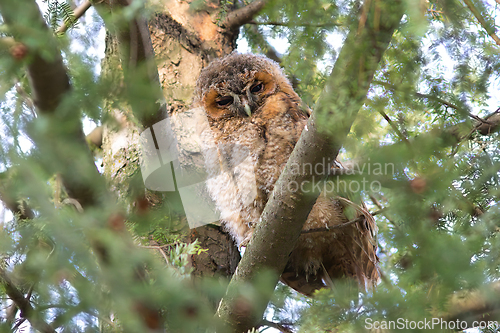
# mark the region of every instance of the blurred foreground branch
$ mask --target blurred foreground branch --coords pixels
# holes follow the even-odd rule
[[[27,319],[33,327],[43,333],[57,333],[49,324],[44,321],[31,305],[30,300],[24,297],[23,293],[19,290],[10,278],[7,272],[2,268],[0,268],[0,281],[9,297],[20,310],[20,314],[21,318]]]
[[[490,36],[495,41],[498,46],[500,46],[500,38],[496,35],[495,31],[495,27],[488,24],[486,20],[484,19],[479,11],[472,2],[471,0],[463,0],[464,2],[482,26]]]
[[[500,316],[500,281],[497,281],[478,290],[460,292],[455,294],[450,298],[447,308],[451,309],[449,312],[440,316],[444,321],[463,321],[468,323],[468,327],[473,327],[474,322],[497,321]]]
[[[352,26],[330,77],[313,113],[308,122],[285,168],[277,182],[258,223],[250,242],[223,299],[220,304],[217,314],[235,332],[245,332],[258,324],[268,303],[267,295],[271,295],[280,275],[284,268],[300,234],[304,223],[319,193],[307,195],[299,191],[291,193],[287,185],[291,183],[300,184],[310,180],[312,175],[295,174],[290,171],[290,165],[315,164],[320,162],[326,155],[335,159],[359,110],[363,105],[376,68],[391,40],[393,33],[398,26],[403,14],[403,7],[400,1],[378,1],[365,3],[359,26]],[[269,282],[258,299],[249,303],[237,290],[244,284],[253,282],[258,273],[266,270],[274,272],[274,279]]]
[[[31,133],[33,140],[38,144],[40,151],[60,163],[46,162],[57,169],[53,172],[61,172],[63,182],[70,197],[77,199],[83,206],[94,203],[97,196],[94,186],[90,186],[88,179],[100,179],[87,145],[81,125],[79,112],[70,112],[58,109],[71,91],[69,79],[61,55],[54,37],[42,18],[37,5],[35,1],[12,2],[0,1],[0,11],[4,20],[10,27],[15,39],[27,46],[32,59],[28,64],[27,70],[34,102],[38,112],[50,119],[44,133]],[[19,12],[28,18],[39,35],[33,36],[33,29],[27,30],[17,23]],[[39,38],[46,40],[45,49],[30,49],[29,42],[34,38]],[[82,165],[87,171],[88,180],[74,175],[74,170],[82,169]],[[46,142],[41,143],[47,137],[54,139],[49,146]],[[64,129],[58,124],[62,117],[66,123]],[[65,146],[69,141],[74,147],[69,148]],[[67,155],[68,150],[75,154],[71,157]]]
[[[75,22],[81,17],[85,14],[86,11],[90,8],[92,4],[89,0],[86,0],[75,9],[73,13],[74,18]],[[66,32],[69,27],[67,23],[65,22],[56,30],[56,34],[61,34],[65,32]]]

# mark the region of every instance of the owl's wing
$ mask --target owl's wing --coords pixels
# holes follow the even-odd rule
[[[344,275],[354,278],[358,281],[360,289],[365,290],[370,287],[376,285],[380,278],[380,273],[378,265],[379,260],[376,253],[377,247],[376,235],[377,229],[373,216],[368,212],[363,202],[359,205],[355,204],[344,198],[339,198],[343,202],[349,205],[356,205],[357,214],[354,218],[360,221],[343,228],[342,237],[339,241],[339,245],[344,247],[349,260],[344,261],[352,267],[342,267],[341,269]],[[325,265],[328,276],[332,278],[338,275],[338,269],[326,261]]]
[[[301,99],[300,101],[299,108],[306,117],[310,117],[312,113],[312,111]]]
[[[380,274],[378,266],[378,258],[376,254],[376,247],[372,231],[375,227],[373,219],[365,218],[357,223],[347,226],[329,244],[318,244],[318,246],[326,246],[327,248],[320,252],[330,252],[326,255],[322,255],[321,268],[317,270],[315,274],[306,273],[302,268],[300,263],[289,261],[284,271],[281,276],[281,281],[297,291],[307,296],[311,296],[317,290],[328,287],[332,288],[336,281],[341,280],[346,282],[351,281],[357,281],[358,288],[363,291],[375,285],[380,280]],[[336,232],[332,230],[327,232]]]
[[[282,281],[299,292],[309,296],[316,290],[326,287],[332,287],[337,280],[356,281],[360,290],[364,290],[378,282],[380,276],[378,265],[376,234],[377,230],[375,222],[359,196],[344,191],[340,193],[330,193],[325,196],[323,192],[318,198],[308,218],[301,236],[281,277]],[[309,232],[308,231],[328,224],[329,230]]]

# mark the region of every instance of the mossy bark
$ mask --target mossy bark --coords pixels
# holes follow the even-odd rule
[[[196,123],[190,123],[188,118],[182,116],[191,106],[196,80],[204,66],[214,59],[228,54],[234,50],[238,30],[233,28],[227,29],[220,26],[222,12],[218,1],[205,4],[203,8],[192,9],[190,3],[185,1],[166,1],[163,10],[154,14],[148,22],[160,83],[162,87],[168,114],[172,123],[182,122],[182,127],[194,127]],[[182,208],[181,200],[177,192],[154,192],[145,190],[142,184],[139,161],[140,155],[139,134],[143,129],[134,118],[129,106],[117,106],[110,102],[105,106],[106,112],[105,119],[115,126],[109,126],[104,130],[103,147],[103,160],[104,172],[112,188],[129,211],[137,209],[143,199],[147,200],[150,209],[157,209],[165,211],[164,207]],[[197,238],[202,247],[209,250],[199,255],[192,255],[191,262],[194,276],[231,276],[235,271],[240,255],[229,235],[223,232],[219,225],[211,225],[190,230],[184,229],[186,242],[194,242]],[[118,39],[108,34],[106,42],[106,57],[103,61],[103,75],[116,87],[118,95],[124,86],[120,60]],[[188,152],[186,157],[196,166],[202,167],[203,160],[199,151],[179,147],[184,152]],[[186,224],[182,209],[173,209],[165,218],[175,219],[168,224]],[[179,144],[190,144],[184,140]]]

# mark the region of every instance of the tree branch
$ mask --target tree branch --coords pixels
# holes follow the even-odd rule
[[[339,23],[335,22],[327,23],[316,24],[310,23],[311,24],[304,23],[296,24],[298,23],[284,22],[278,22],[274,21],[260,22],[252,20],[248,22],[245,24],[258,25],[270,25],[275,26],[296,27],[308,27],[325,28],[346,25]]]
[[[281,59],[280,57],[273,46],[269,44],[260,31],[259,31],[257,26],[253,25],[249,26],[244,27],[245,30],[246,28],[247,34],[253,35],[252,37],[254,38],[257,43],[261,46],[260,48],[263,53],[269,58],[277,62],[277,63],[281,63]]]
[[[107,28],[118,37],[121,46],[120,55],[125,77],[125,83],[130,96],[134,96],[134,92],[141,91],[142,93],[141,98],[130,98],[128,102],[130,103],[135,116],[145,129],[164,119],[167,117],[166,105],[161,88],[157,67],[155,61],[155,55],[151,41],[150,34],[147,22],[145,18],[137,16],[129,22],[119,22],[122,24],[107,24]],[[107,1],[112,13],[129,6],[129,0],[117,0],[115,1]],[[146,90],[150,95],[144,96]],[[149,89],[144,89],[146,84]],[[114,15],[118,20],[118,15]],[[97,9],[102,6],[96,6]]]
[[[265,6],[268,0],[255,0],[246,6],[233,11],[229,12],[223,24],[223,26],[227,28],[227,30],[233,30],[237,29],[241,26],[251,21],[256,14]]]
[[[269,42],[265,39],[263,35],[256,25],[247,25],[243,27],[248,35],[250,35],[259,46],[261,52],[265,54],[269,58],[275,61],[281,65],[282,59],[278,54],[273,46],[269,44]],[[292,84],[293,88],[296,88],[298,84],[297,78],[293,75],[289,78]]]
[[[473,14],[479,22],[481,25],[486,31],[493,39],[496,43],[496,44],[500,46],[500,39],[495,33],[495,31],[494,26],[489,26],[484,18],[483,18],[478,10],[470,0],[463,0]]]
[[[33,92],[35,105],[40,112],[53,113],[61,101],[64,94],[70,90],[70,85],[68,76],[55,40],[42,18],[35,3],[30,1],[25,2],[7,3],[8,1],[2,0],[0,3],[0,9],[3,17],[15,35],[16,41],[23,42],[31,37],[43,38],[47,41],[46,45],[51,59],[47,60],[49,56],[43,56],[36,50],[28,50],[34,59],[28,64],[28,73]],[[27,19],[29,19],[34,29],[37,28],[40,35],[36,36],[28,35],[32,30],[27,30],[15,24],[19,13],[18,11],[22,12]],[[25,43],[28,47],[29,43]]]
[[[290,326],[294,326],[294,324],[292,323],[277,323],[265,320],[264,320],[262,321],[261,322],[261,326],[265,326],[276,329],[283,333],[293,333],[293,331],[288,327]]]
[[[493,113],[487,116],[484,120],[478,117],[472,117],[475,119],[480,119],[475,121],[472,128],[468,127],[466,123],[464,122],[451,126],[447,128],[443,131],[442,136],[444,139],[447,136],[453,138],[455,147],[450,155],[453,156],[457,152],[459,147],[462,142],[468,140],[472,138],[474,133],[477,132],[482,135],[485,136],[498,132],[500,129],[500,108]],[[465,127],[467,134],[463,135]]]
[[[277,182],[257,225],[254,234],[220,304],[217,314],[235,332],[245,332],[259,323],[275,286],[301,233],[303,225],[319,193],[306,193],[290,191],[289,184],[303,184],[310,181],[314,175],[298,174],[290,171],[293,165],[302,167],[306,162],[310,165],[322,164],[325,155],[335,158],[359,110],[363,105],[376,68],[390,42],[393,33],[398,26],[403,14],[403,7],[400,1],[365,2],[365,18],[362,25],[352,26],[330,77],[313,113],[306,126],[285,168]],[[246,283],[252,283],[257,274],[266,270],[274,272],[274,278],[266,287],[259,286],[260,293],[251,303],[238,293],[238,288]]]
[[[78,112],[56,112],[58,108],[71,89],[68,75],[55,39],[52,33],[45,23],[39,11],[37,4],[33,1],[12,1],[0,0],[0,9],[2,16],[16,39],[27,46],[32,58],[27,67],[34,103],[39,113],[45,115],[50,119],[57,118],[57,121],[49,121],[49,126],[46,126],[46,132],[31,133],[34,142],[39,144],[42,155],[51,156],[50,166],[57,169],[53,172],[61,172],[63,182],[70,197],[77,199],[83,206],[93,203],[97,196],[95,188],[90,184],[89,179],[98,179],[100,178],[85,140]],[[46,41],[43,50],[37,49],[29,49],[30,41],[37,38]],[[32,25],[32,29],[25,29],[19,22],[18,17],[21,13]],[[74,170],[81,170],[86,167],[88,178],[80,177],[75,177]],[[67,142],[75,143],[69,156]],[[60,127],[61,117],[64,117],[65,131]],[[47,138],[51,138],[49,145]],[[52,163],[56,160],[60,163]]]
[[[487,116],[483,119],[469,112],[465,109],[441,98],[427,94],[417,92],[413,92],[414,95],[419,98],[423,98],[435,101],[453,109],[467,113],[469,116],[475,120],[474,127],[470,132],[468,138],[472,134],[477,131],[482,135],[489,135],[499,130],[500,128],[500,108],[491,114]],[[384,87],[395,92],[398,88],[389,83],[376,80],[374,80],[373,83]],[[446,130],[451,134],[455,135],[458,139],[462,139],[457,136],[458,131],[458,126],[452,126]],[[384,115],[383,115],[385,119],[389,121]]]
[[[87,0],[81,4],[80,5],[80,6],[75,9],[73,13],[76,22],[76,20],[77,20],[84,15],[86,11],[90,8],[92,4],[89,0]],[[66,32],[68,28],[68,25],[64,21],[56,31],[56,34],[62,34]]]
[[[434,96],[417,92],[414,92],[414,95],[419,98],[422,98],[437,101],[437,102],[447,106],[456,110],[463,111],[468,113],[468,111],[462,108],[436,96]],[[398,88],[392,84],[386,82],[375,80],[374,79],[373,83],[379,85],[380,85],[388,89],[393,91],[397,91]]]
[[[379,112],[388,123],[390,126],[396,133],[401,140],[406,143],[410,150],[411,149],[412,149],[411,145],[408,139],[398,128],[386,113],[382,110],[379,111]]]
[[[26,299],[23,294],[16,286],[12,281],[4,269],[0,268],[0,280],[5,289],[6,293],[9,297],[16,305],[20,309],[21,313],[20,314],[22,318],[26,318],[34,328],[44,333],[57,333],[50,325],[40,318],[37,312],[31,305],[29,299]]]
[[[489,115],[483,119],[479,119],[474,126],[475,130],[481,134],[482,135],[486,136],[498,131],[500,128],[500,108],[498,108],[495,112]]]
[[[447,308],[451,310],[447,313],[439,315],[446,321],[464,321],[468,323],[469,327],[472,327],[474,321],[481,322],[492,320],[497,320],[500,313],[500,282],[497,281],[484,288],[479,290],[459,292],[452,296],[448,302]]]

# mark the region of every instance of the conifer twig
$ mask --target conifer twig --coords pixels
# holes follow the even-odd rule
[[[92,4],[89,0],[86,0],[86,1],[76,8],[73,13],[75,21],[77,20],[84,15],[86,11],[90,8]],[[56,34],[62,34],[66,32],[69,27],[66,23],[67,22],[63,22],[56,31]]]
[[[493,28],[489,27],[486,21],[482,16],[479,11],[470,0],[463,0],[464,2],[479,22],[481,25],[486,31],[493,39],[496,43],[496,44],[500,46],[500,39],[496,34]],[[499,2],[498,0],[496,1]]]
[[[270,25],[275,26],[296,27],[304,27],[323,28],[339,26],[345,25],[337,22],[321,23],[317,24],[311,23],[299,23],[285,22],[269,21],[261,22],[252,20],[247,23],[247,24],[256,25]]]
[[[43,333],[56,333],[56,331],[47,323],[42,319],[40,317],[32,306],[29,299],[25,297],[21,291],[17,287],[9,277],[7,272],[2,268],[0,268],[0,282],[4,287],[6,293],[9,297],[16,305],[20,309],[20,313],[21,317],[27,319],[33,327]]]

